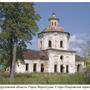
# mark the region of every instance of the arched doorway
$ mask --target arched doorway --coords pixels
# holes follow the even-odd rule
[[[77,67],[77,72],[80,72],[81,68],[81,64],[78,64]]]
[[[64,66],[62,65],[60,65],[60,72],[63,73],[64,71]]]
[[[41,72],[44,72],[44,66],[45,65],[41,64]]]
[[[33,72],[36,72],[37,64],[35,64],[37,63],[33,64]]]
[[[55,64],[54,67],[54,72],[57,72],[57,64]]]
[[[66,65],[66,73],[70,72],[69,71],[69,67],[70,66]]]

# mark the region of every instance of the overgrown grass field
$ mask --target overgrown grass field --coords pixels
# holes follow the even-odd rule
[[[90,75],[88,75],[84,73],[69,74],[65,74],[55,73],[51,74],[47,73],[38,73],[24,74],[15,74],[15,78],[12,80],[10,80],[9,75],[10,74],[4,73],[0,75],[0,84],[90,84]]]

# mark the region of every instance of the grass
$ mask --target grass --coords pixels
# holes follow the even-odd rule
[[[68,74],[63,74],[55,73],[51,74],[47,73],[38,73],[24,74],[15,74],[15,78],[12,80],[9,79],[9,77],[8,73],[2,73],[0,79],[0,84],[90,84],[90,75],[87,75],[84,73]]]

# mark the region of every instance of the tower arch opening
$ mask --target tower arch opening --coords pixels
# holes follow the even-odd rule
[[[63,41],[61,39],[60,44],[60,48],[64,47],[63,46]]]

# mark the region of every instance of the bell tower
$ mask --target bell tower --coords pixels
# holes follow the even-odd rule
[[[58,26],[59,18],[57,18],[55,13],[53,13],[51,17],[49,19],[49,27],[52,29],[56,29],[59,25]]]
[[[59,19],[54,12],[49,19],[49,26],[42,31],[42,32],[38,34],[39,38],[39,46],[40,50],[52,49],[63,50],[67,50],[69,45],[69,38],[70,34],[68,32],[64,32],[64,29],[60,26],[59,25]]]

